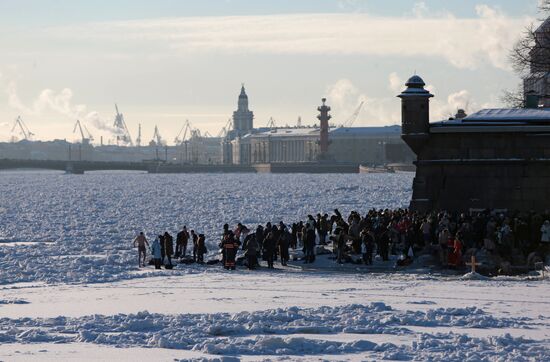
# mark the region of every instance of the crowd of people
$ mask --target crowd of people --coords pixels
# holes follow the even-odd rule
[[[239,222],[233,230],[225,223],[219,245],[223,267],[232,271],[236,268],[238,251],[244,250],[245,265],[250,269],[258,268],[261,260],[266,262],[268,268],[274,268],[274,263],[278,260],[282,266],[286,266],[290,258],[290,249],[298,252],[303,263],[314,263],[316,258],[316,246],[331,252],[336,263],[354,262],[371,265],[376,255],[383,261],[390,261],[390,255],[399,255],[397,265],[409,265],[417,253],[436,253],[439,264],[445,268],[460,268],[463,264],[463,254],[469,250],[483,250],[490,255],[494,255],[511,263],[527,263],[528,256],[534,255],[543,260],[550,253],[550,215],[537,213],[508,213],[489,210],[467,213],[434,212],[423,214],[403,209],[370,210],[364,216],[353,210],[346,218],[336,208],[332,214],[307,215],[306,220],[287,224],[281,221],[277,224],[258,225],[253,231]],[[186,258],[193,262],[204,263],[204,256],[207,252],[204,234],[198,234],[184,226],[177,234],[175,246],[172,237],[168,232],[158,236],[150,246],[154,266],[159,269],[163,263],[168,268],[172,268],[172,258]],[[139,251],[139,265],[144,266],[146,262],[146,247],[148,243],[142,232],[133,240]],[[192,247],[192,256],[187,254],[188,244]]]
[[[168,232],[157,236],[150,246],[143,232],[140,232],[133,242],[133,246],[138,248],[138,263],[140,268],[146,266],[147,250],[149,246],[152,256],[151,261],[154,265],[156,269],[160,269],[163,264],[168,270],[173,268],[172,258],[183,258],[187,257],[187,251],[189,242],[191,242],[192,248],[192,261],[199,263],[204,263],[204,256],[208,251],[206,247],[205,238],[205,234],[196,234],[194,230],[188,231],[186,225],[176,235],[176,242],[174,246],[174,237]]]

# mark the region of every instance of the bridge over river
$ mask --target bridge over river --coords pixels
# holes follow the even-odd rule
[[[150,173],[195,173],[218,172],[256,172],[255,168],[248,166],[224,165],[204,165],[182,164],[173,164],[160,161],[134,162],[103,161],[55,160],[10,159],[9,159],[0,159],[0,170],[15,169],[35,169],[58,170],[74,174],[82,174],[88,171],[117,170],[142,171]]]
[[[126,162],[112,161],[56,160],[11,159],[0,159],[0,170],[13,169],[37,169],[58,170],[74,174],[82,174],[88,171],[115,170],[144,171],[150,173],[254,173],[258,172],[263,173],[359,173],[359,165],[355,164],[328,163],[324,162],[292,163],[274,163],[247,165],[221,165],[187,164],[168,163],[163,161]]]

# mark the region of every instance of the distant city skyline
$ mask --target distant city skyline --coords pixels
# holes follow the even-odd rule
[[[9,140],[14,119],[20,114],[37,139],[78,139],[72,132],[77,119],[86,124],[97,141],[109,139],[117,102],[134,139],[141,122],[143,144],[151,140],[155,124],[170,144],[187,119],[203,132],[216,135],[236,110],[241,83],[245,84],[256,127],[265,126],[272,116],[280,126],[294,125],[300,115],[304,126],[316,123],[316,108],[325,96],[332,110],[334,124],[340,124],[347,120],[362,100],[365,104],[355,124],[359,126],[396,124],[400,122],[400,103],[396,97],[407,78],[415,72],[421,75],[434,95],[431,108],[433,120],[446,118],[462,107],[469,113],[484,107],[501,106],[499,99],[503,89],[515,89],[520,81],[510,68],[508,51],[527,25],[537,20],[537,1],[382,1],[376,0],[276,1],[227,0],[213,1],[76,1],[0,0],[0,142]]]

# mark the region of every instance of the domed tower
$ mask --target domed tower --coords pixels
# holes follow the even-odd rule
[[[429,99],[434,96],[428,91],[424,89],[425,84],[421,77],[414,75],[405,84],[407,88],[398,96],[402,101],[402,137],[416,154],[429,135]]]
[[[244,84],[243,83],[238,99],[238,108],[233,114],[233,127],[238,135],[243,135],[249,133],[253,128],[253,112],[249,110],[248,105],[248,97],[245,90]]]
[[[244,85],[243,83],[242,85],[238,100],[238,110],[244,111],[248,111],[248,97],[245,90]]]

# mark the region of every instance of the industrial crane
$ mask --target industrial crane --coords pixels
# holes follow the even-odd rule
[[[129,146],[133,146],[133,142],[130,135],[129,131],[125,122],[123,114],[119,112],[117,104],[115,104],[116,113],[115,120],[113,126],[114,128],[119,130],[122,134],[122,135],[117,136],[117,144],[118,142],[119,141],[123,141],[121,142],[131,145]]]
[[[361,101],[361,102],[349,119],[341,126],[344,127],[351,127],[358,117],[359,114],[363,106],[365,101]]]
[[[202,139],[203,135],[202,137],[201,131],[197,128],[198,129],[191,129],[191,139],[198,139],[196,140]]]
[[[268,122],[266,127],[272,129],[276,128],[276,123],[274,119],[272,118],[274,117],[270,117],[269,121]]]
[[[81,141],[83,145],[88,144],[92,141],[93,141],[93,137],[86,127],[85,125],[83,130],[83,128],[80,121],[78,120],[77,120],[74,127],[73,132],[74,134],[78,129],[81,135]]]
[[[20,131],[20,132],[23,136],[25,140],[30,140],[34,135],[28,128],[19,115],[14,122],[11,132],[14,132],[17,127],[19,127]]]
[[[192,129],[189,121],[187,118],[184,124],[180,130],[177,136],[175,137],[174,142],[177,145],[181,145],[186,139],[188,132],[190,133]],[[183,132],[183,137],[182,135]]]
[[[138,135],[136,139],[136,146],[139,147],[141,146],[141,124],[139,124],[138,127]]]
[[[229,132],[231,126],[232,120],[233,119],[229,118],[226,124],[220,131],[217,135],[216,137],[220,138],[224,138],[226,137],[228,132]]]
[[[94,140],[94,138],[87,128],[85,124],[84,127],[83,125],[84,130],[88,136],[89,140],[92,141]]]
[[[158,145],[156,146],[160,146],[163,144],[161,135],[160,134],[157,126],[155,125],[153,138],[151,142],[152,143]]]

